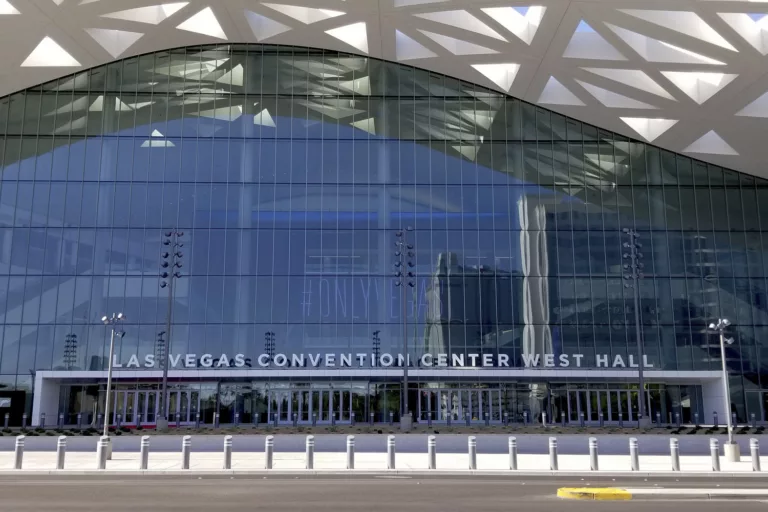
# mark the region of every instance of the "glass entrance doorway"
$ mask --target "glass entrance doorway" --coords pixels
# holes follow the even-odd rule
[[[168,407],[169,421],[173,423],[184,424],[194,423],[196,420],[196,415],[199,410],[199,391],[195,390],[170,390],[168,398]]]
[[[437,422],[458,421],[465,421],[468,414],[471,422],[483,421],[487,418],[492,422],[500,422],[502,418],[501,391],[497,389],[443,389],[421,388],[419,394],[418,421],[426,422],[429,418]]]
[[[159,392],[155,391],[129,391],[117,390],[112,393],[112,401],[113,405],[111,413],[111,423],[115,425],[119,423],[122,425],[135,425],[141,422],[141,424],[150,424],[155,423],[157,412]]]
[[[567,416],[570,423],[579,423],[583,415],[585,423],[599,423],[601,419],[605,423],[617,423],[621,421],[636,421],[638,413],[638,393],[634,390],[568,390]]]
[[[269,421],[273,421],[277,418],[278,423],[292,423],[294,420],[299,423],[310,423],[314,420],[318,423],[330,423],[334,420],[338,422],[350,422],[352,409],[352,394],[349,390],[335,389],[276,389],[269,391],[268,410],[267,410]],[[356,421],[363,421],[365,418],[356,417]]]

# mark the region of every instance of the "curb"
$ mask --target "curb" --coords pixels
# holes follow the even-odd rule
[[[581,500],[606,501],[623,501],[632,500],[632,494],[624,489],[616,488],[559,488],[557,492],[557,496],[564,499]]]

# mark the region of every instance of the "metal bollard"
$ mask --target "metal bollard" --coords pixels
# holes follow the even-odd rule
[[[719,445],[718,439],[711,438],[710,441],[710,451],[712,462],[712,471],[719,472],[720,470]]]
[[[355,439],[354,435],[348,435],[346,444],[347,462],[347,469],[350,470],[354,469],[355,465],[354,463],[355,453]]]
[[[136,416],[136,428],[141,427],[142,415],[141,413],[137,413]]]
[[[599,414],[599,425],[600,427],[604,427],[604,414],[605,413],[601,412]]]
[[[470,413],[465,413],[465,424],[468,428],[470,426],[471,422],[471,417]]]
[[[427,426],[431,428],[432,426],[432,411],[428,411],[427,416]]]
[[[270,435],[266,437],[265,444],[265,469],[272,469],[273,463],[274,441],[274,436]]]
[[[389,435],[387,439],[387,469],[391,470],[396,469],[395,435]]]
[[[150,437],[145,435],[146,436],[142,436],[140,443],[140,470],[147,470],[148,468],[149,453],[150,441]]]
[[[97,451],[97,469],[102,470],[106,469],[106,463],[108,456],[108,452],[109,448],[110,440],[108,436],[101,436],[98,442]]]
[[[350,424],[351,426],[355,426],[356,424],[356,417],[355,412],[351,412],[350,415]]]
[[[517,441],[515,437],[509,437],[508,441],[509,455],[509,470],[517,470],[518,465],[517,464]]]
[[[298,414],[294,412],[292,416],[292,423],[293,427],[297,427],[298,423]]]
[[[275,413],[273,415],[273,425],[275,428],[278,427],[279,419],[278,415],[279,414]]]
[[[227,435],[224,437],[223,450],[223,469],[227,470],[231,469],[232,465],[232,449],[233,439],[231,435]]]
[[[488,413],[484,413],[484,418],[485,426],[488,427],[490,426],[490,417]]]
[[[656,412],[656,424],[657,428],[660,428],[662,424],[661,421],[661,414],[660,412]]]
[[[196,429],[199,429],[200,427],[201,415],[199,411],[198,411],[195,416],[195,421]]]
[[[25,441],[25,435],[20,435],[16,437],[14,453],[14,469],[18,470],[22,469],[23,458]]]
[[[680,469],[679,442],[677,438],[670,438],[670,450],[672,470],[679,473]]]
[[[305,465],[306,469],[313,469],[314,465],[314,455],[315,443],[314,436],[309,435],[306,437],[305,448]]]
[[[372,427],[374,424],[375,413],[371,412],[369,416],[369,423]]]
[[[509,425],[509,414],[508,412],[504,412],[503,417],[503,422],[505,427]]]
[[[751,413],[750,417],[751,427],[752,428],[756,428],[757,424],[756,421],[756,417],[755,413]]]
[[[240,422],[240,414],[239,412],[235,412],[234,415],[234,424],[235,426],[239,426]]]
[[[597,438],[591,437],[589,440],[590,467],[591,471],[599,471],[598,450],[598,442]]]
[[[428,469],[436,469],[436,437],[432,435],[428,437]]]
[[[58,427],[61,428],[64,426],[64,413],[59,413],[58,422]]]
[[[213,420],[214,428],[219,428],[220,424],[220,417],[218,412],[215,412],[213,416]]]
[[[41,413],[40,416],[40,428],[45,428],[46,415],[45,413]]]
[[[631,462],[631,471],[639,471],[640,466],[639,463],[639,455],[638,442],[637,438],[629,438],[629,447]]]
[[[566,425],[566,414],[563,410],[563,412],[561,412],[561,427],[565,427]]]
[[[541,421],[542,419],[542,424],[543,428],[547,428],[547,416],[546,412],[542,412]]]
[[[26,412],[22,414],[22,429],[26,429],[28,417]]]
[[[121,426],[122,418],[122,414],[118,413],[116,416],[116,427],[118,430]]]
[[[179,428],[180,426],[181,420],[181,413],[177,412],[175,416],[176,422],[176,428]],[[118,415],[118,422],[120,418],[120,415]]]
[[[447,427],[451,427],[452,418],[452,414],[449,414],[446,419],[446,425]]]
[[[753,472],[760,472],[761,470],[760,452],[759,447],[759,442],[757,438],[752,438],[749,443],[752,462],[752,468]]]
[[[82,429],[82,413],[77,413],[77,425],[78,429]]]
[[[732,427],[734,427],[738,426],[737,416],[735,412],[732,412],[731,417],[732,423]]]
[[[582,427],[582,429],[585,425],[585,417],[584,412],[581,412],[580,415],[580,427]]]
[[[189,469],[190,463],[190,458],[192,438],[188,435],[185,435],[182,440],[182,462],[181,469],[185,470]]]
[[[389,416],[389,425],[392,426],[393,426],[394,422],[394,412],[390,411]]]
[[[528,411],[524,411],[523,414],[523,421],[524,425],[527,425],[528,423],[528,417],[529,419]]]
[[[60,470],[64,469],[66,452],[66,446],[67,442],[66,440],[66,436],[59,436],[57,440],[57,462],[56,469]]]
[[[715,429],[719,427],[718,416],[717,412],[715,411],[713,414],[713,426]]]
[[[312,416],[312,425],[313,427],[317,425],[317,420],[318,416],[317,413],[313,413]]]
[[[336,424],[336,414],[337,413],[333,412],[331,414],[331,426],[335,426]]]
[[[475,436],[470,436],[468,439],[468,446],[469,468],[471,470],[477,470],[477,441]]]
[[[699,428],[700,426],[699,418],[699,414],[700,413],[696,412],[694,414],[694,424],[696,428]]]
[[[619,412],[618,414],[619,420],[619,427],[623,428],[624,426],[623,412]]]
[[[676,412],[675,415],[675,420],[676,428],[680,428],[681,426],[681,416],[679,412]]]
[[[550,470],[554,471],[558,471],[558,464],[557,443],[557,439],[554,437],[549,437],[549,450]]]
[[[10,415],[9,413],[5,413],[4,418],[4,427],[6,430],[9,426],[9,421]]]

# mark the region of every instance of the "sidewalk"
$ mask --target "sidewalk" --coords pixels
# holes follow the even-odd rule
[[[622,455],[603,455],[599,457],[600,472],[591,472],[588,455],[559,455],[559,473],[599,474],[603,473],[650,474],[671,473],[671,462],[668,456],[640,456],[640,472],[630,472],[630,457]],[[221,471],[223,460],[222,453],[192,451],[190,461],[190,469],[183,472],[204,472]],[[56,472],[56,452],[26,452],[24,456],[22,471]],[[316,452],[314,456],[314,473],[346,471],[346,453]],[[163,452],[149,453],[148,472],[181,471],[181,453]],[[305,456],[303,452],[274,452],[272,471],[305,471]],[[265,455],[258,452],[241,453],[233,452],[232,457],[232,471],[265,471]],[[548,455],[524,454],[518,456],[518,473],[551,473]],[[510,472],[508,454],[477,454],[477,472]],[[66,454],[65,471],[96,471],[96,454],[92,452],[70,452]],[[676,474],[696,474],[700,476],[712,473],[710,456],[680,456],[681,472]],[[107,461],[107,471],[138,472],[140,455],[136,453],[114,452],[112,460]],[[386,471],[386,453],[355,453],[355,471]],[[437,453],[437,471],[469,472],[468,454],[443,454]],[[427,454],[399,453],[396,457],[396,468],[402,471],[428,471]],[[727,462],[724,457],[720,458],[721,472],[716,474],[752,475],[768,477],[768,471],[753,474],[751,460],[747,454],[739,463]],[[0,474],[19,474],[13,469],[13,452],[0,452]],[[768,457],[761,457],[762,468],[768,468]]]

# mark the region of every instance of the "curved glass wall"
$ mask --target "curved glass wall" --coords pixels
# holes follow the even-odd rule
[[[170,50],[119,61],[0,99],[0,385],[29,390],[36,370],[103,370],[108,337],[100,316],[120,311],[128,316],[117,360],[126,366],[135,354],[142,370],[147,356],[161,352],[157,332],[166,330],[167,294],[158,277],[164,230],[183,230],[182,277],[175,282],[170,354],[244,355],[244,366],[258,368],[259,354],[285,354],[291,367],[293,354],[353,354],[355,367],[371,367],[371,354],[402,354],[404,332],[415,368],[437,360],[439,354],[466,357],[466,366],[525,367],[537,354],[543,367],[549,355],[568,356],[570,367],[628,366],[636,355],[633,294],[623,280],[624,227],[638,230],[646,276],[638,283],[644,353],[655,370],[719,370],[719,346],[704,326],[715,317],[729,317],[735,342],[726,351],[734,403],[742,415],[752,392],[768,386],[764,345],[767,338],[768,183],[611,133],[481,87],[403,65],[335,52],[276,46],[236,45]],[[413,247],[413,289],[395,287],[396,231],[410,226],[405,238]]]

